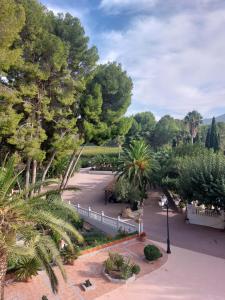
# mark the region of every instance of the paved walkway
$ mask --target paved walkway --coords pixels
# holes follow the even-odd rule
[[[122,286],[115,289],[107,288],[105,284],[101,285],[102,289],[101,296],[96,294],[95,297],[86,295],[86,299],[109,300],[202,300],[225,300],[225,286],[224,282],[225,274],[225,233],[221,231],[199,226],[185,224],[183,215],[172,212],[170,212],[169,216],[172,250],[167,262],[159,269],[151,273],[138,278],[132,285]],[[60,285],[60,290],[59,294],[53,297],[49,292],[49,284],[45,274],[36,277],[32,280],[33,284],[21,283],[17,284],[6,289],[6,300],[41,300],[40,296],[45,293],[49,296],[49,300],[80,300],[84,298],[74,283],[79,281],[82,274],[88,277],[87,268],[92,272],[96,273],[95,262],[100,262],[93,256],[93,263],[90,269],[90,262],[85,257],[83,266],[75,262],[77,272],[74,273],[74,267],[67,267],[69,281],[66,284],[62,282]],[[71,179],[70,184],[76,185],[81,187],[81,191],[75,192],[69,191],[64,193],[64,199],[79,203],[85,207],[89,206],[98,211],[104,210],[106,214],[116,217],[120,213],[122,205],[118,204],[110,204],[104,205],[104,188],[113,177],[109,175],[97,175],[84,173],[77,174]],[[149,199],[146,201],[144,209],[144,229],[152,241],[166,250],[166,212],[162,211],[158,205],[158,193],[153,191],[149,195]]]
[[[67,277],[66,283],[57,269],[55,270],[59,281],[59,292],[55,296],[51,291],[49,281],[45,272],[43,271],[37,276],[25,283],[23,282],[12,284],[7,287],[5,291],[5,300],[40,300],[44,294],[48,297],[48,300],[92,300],[96,299],[100,296],[116,289],[120,286],[116,283],[109,282],[102,274],[103,270],[103,263],[108,257],[108,250],[118,252],[127,257],[134,263],[138,264],[142,270],[137,276],[137,278],[141,278],[146,274],[150,273],[164,264],[167,259],[167,254],[162,251],[163,255],[160,259],[153,263],[147,263],[144,259],[143,251],[145,243],[137,241],[136,239],[132,239],[132,240],[115,245],[101,250],[101,251],[81,256],[75,261],[73,266],[65,266]],[[95,289],[85,292],[81,289],[80,284],[88,279],[95,285]]]
[[[225,274],[225,233],[218,230],[184,223],[184,215],[170,212],[169,216],[172,251],[168,261],[165,266],[153,273],[137,280],[133,285],[128,288],[123,287],[109,294],[104,295],[97,300],[118,299],[130,299],[157,300],[177,299],[188,300],[225,300],[225,286],[224,282]],[[104,209],[105,213],[113,216],[117,216],[121,210],[121,204],[110,204],[104,205],[104,200],[102,191],[107,184],[114,177],[107,175],[95,175],[82,173],[71,179],[71,184],[75,183],[81,186],[86,185],[84,190],[79,192],[76,196],[71,194],[67,194],[66,198],[87,207],[90,205],[96,210],[100,210]],[[150,238],[166,249],[166,213],[159,208],[158,203],[158,193],[153,191],[149,195],[149,199],[146,201],[144,209],[144,229]]]

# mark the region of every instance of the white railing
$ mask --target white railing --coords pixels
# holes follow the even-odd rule
[[[196,206],[192,204],[188,204],[187,207],[187,217],[190,223],[205,226],[207,226],[219,229],[224,229],[225,225],[225,216],[224,211],[217,211],[200,207],[196,207]]]
[[[80,204],[72,204],[70,203],[83,218],[85,219],[85,217],[98,222],[101,224],[103,229],[105,224],[106,225],[110,227],[116,232],[120,230],[125,232],[130,233],[137,231],[139,232],[139,233],[143,231],[143,224],[141,221],[139,224],[135,225],[123,220],[118,216],[117,218],[113,218],[109,216],[105,215],[103,211],[100,213],[93,210],[92,210],[90,206],[88,209],[81,207]]]

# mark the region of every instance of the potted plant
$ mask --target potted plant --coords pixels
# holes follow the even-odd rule
[[[107,278],[110,281],[116,283],[124,283],[131,282],[135,280],[135,275],[136,275],[140,272],[140,268],[139,265],[132,263],[129,258],[125,257],[118,253],[109,252],[109,256],[107,260],[104,263],[104,268],[103,273]]]
[[[141,232],[139,235],[138,239],[140,240],[138,241],[145,242],[146,241],[147,235],[145,232]]]

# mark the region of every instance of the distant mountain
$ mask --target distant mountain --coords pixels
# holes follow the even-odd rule
[[[221,115],[217,117],[216,118],[216,122],[225,122],[225,114],[224,114],[222,115]],[[208,125],[211,124],[212,120],[212,118],[208,118],[210,119],[203,119],[203,123],[204,125]]]

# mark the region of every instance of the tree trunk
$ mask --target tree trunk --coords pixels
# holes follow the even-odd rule
[[[49,162],[48,163],[44,171],[42,176],[42,180],[40,181],[44,182],[46,178],[46,176],[51,166],[56,154],[56,152],[55,150],[52,154],[52,155]]]
[[[30,173],[31,159],[29,158],[27,159],[26,168],[26,177],[25,184],[25,188],[27,192],[26,197],[28,197],[28,193],[30,182]]]
[[[74,150],[72,155],[68,166],[66,171],[64,175],[60,186],[60,190],[62,190],[64,186],[66,181],[67,181],[67,177],[69,176],[70,172],[75,160],[76,156],[76,151]]]
[[[32,167],[32,185],[34,186],[36,184],[37,170],[37,160],[33,160]],[[34,187],[31,192],[31,197],[34,193],[35,191]]]
[[[78,162],[79,162],[80,157],[84,149],[85,145],[83,145],[74,164],[72,167],[70,172],[67,178],[66,179],[65,183],[63,187],[64,188],[66,188],[69,180],[71,176],[72,176],[74,172]]]
[[[35,185],[36,181],[37,173],[37,160],[33,160],[32,171],[32,185]]]
[[[4,285],[5,277],[7,269],[7,255],[4,253],[2,253],[0,257],[0,300],[4,300]]]

